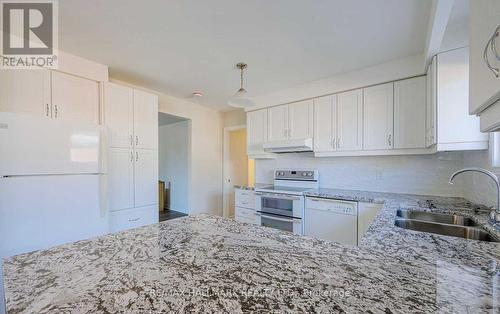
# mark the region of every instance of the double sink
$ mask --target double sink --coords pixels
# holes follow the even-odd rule
[[[457,237],[473,240],[492,242],[500,242],[500,239],[499,239],[485,230],[473,220],[467,217],[456,215],[436,213],[421,211],[399,209],[396,214],[395,225],[402,228],[411,230]]]

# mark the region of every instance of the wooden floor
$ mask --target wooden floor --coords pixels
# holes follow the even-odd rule
[[[159,211],[159,222],[164,221],[181,217],[187,216],[187,214],[181,212],[170,210]]]

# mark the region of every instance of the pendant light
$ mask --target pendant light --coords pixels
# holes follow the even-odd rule
[[[235,66],[240,70],[240,88],[228,102],[229,105],[233,107],[239,108],[243,108],[250,107],[254,105],[254,103],[252,99],[248,97],[248,93],[246,89],[243,87],[244,83],[243,78],[244,71],[248,66],[247,64],[243,63],[239,63]]]

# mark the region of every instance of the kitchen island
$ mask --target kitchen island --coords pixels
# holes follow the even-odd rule
[[[474,241],[407,230],[394,226],[395,211],[401,207],[435,211],[451,211],[471,214],[479,223],[484,223],[486,213],[474,214],[472,205],[462,199],[338,190],[319,190],[309,196],[385,203],[358,247],[346,246],[305,236],[301,236],[205,214],[181,218],[124,232],[21,255],[4,260],[7,313],[148,313],[171,312],[309,312],[330,313],[340,312],[405,313],[416,312],[471,313],[500,311],[500,244]]]

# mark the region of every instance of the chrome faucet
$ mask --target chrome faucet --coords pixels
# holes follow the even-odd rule
[[[455,172],[451,176],[449,180],[449,184],[453,184],[454,178],[459,174],[466,172],[476,172],[484,174],[491,178],[495,182],[497,189],[497,203],[496,207],[490,213],[490,223],[494,225],[496,228],[500,229],[500,182],[497,176],[492,172],[481,168],[477,168],[471,167],[473,168],[465,168]]]

